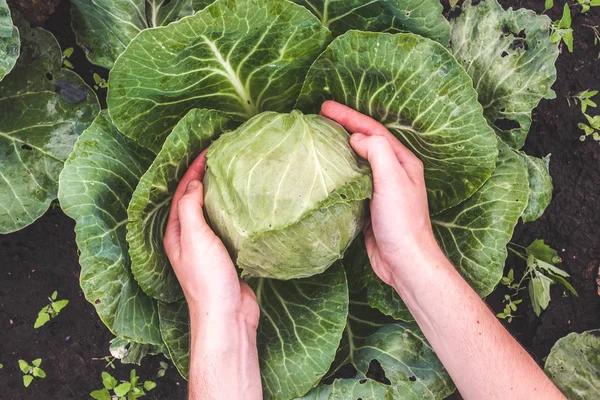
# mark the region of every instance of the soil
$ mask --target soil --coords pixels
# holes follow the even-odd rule
[[[100,373],[106,369],[106,362],[93,360],[108,355],[108,343],[113,337],[96,315],[93,306],[85,300],[78,283],[79,269],[73,222],[56,205],[34,224],[14,234],[0,236],[0,363],[5,366],[0,371],[1,398],[13,400],[41,398],[46,399],[89,399],[89,393],[102,387]],[[527,298],[520,306],[515,319],[505,326],[535,358],[541,364],[556,340],[571,332],[579,332],[600,327],[600,298],[596,281],[600,259],[600,143],[589,139],[581,143],[577,124],[584,121],[580,108],[566,104],[566,97],[587,89],[600,89],[600,45],[594,46],[593,31],[581,25],[600,25],[600,9],[594,9],[586,14],[579,14],[577,5],[572,8],[576,52],[568,53],[565,47],[557,63],[558,79],[554,86],[558,99],[543,101],[533,114],[533,123],[525,148],[526,152],[537,157],[552,153],[550,168],[555,187],[553,201],[542,218],[535,222],[517,226],[513,241],[524,246],[541,237],[563,257],[562,268],[571,274],[571,281],[580,297],[573,296],[557,285],[553,286],[550,306],[539,318],[535,316]],[[75,51],[70,60],[85,80],[92,85],[94,71],[106,77],[106,70],[88,63],[82,51],[76,44],[69,23],[69,1],[63,0],[44,26],[56,35],[63,48],[74,47]],[[145,399],[185,399],[187,385],[172,366],[163,378],[155,378],[162,357],[148,357],[141,367],[134,366],[142,380],[153,380],[159,384]],[[37,330],[33,328],[37,313],[48,302],[47,297],[55,290],[70,303],[58,317]],[[47,373],[47,379],[36,379],[29,388],[24,389],[17,359],[29,360],[43,358],[42,367]],[[502,6],[543,11],[543,2],[536,0],[500,0]],[[502,311],[504,290],[500,288],[486,300],[495,313]],[[119,379],[126,379],[132,366],[117,364],[116,370],[107,369]],[[510,256],[506,264],[520,274],[525,266],[520,259]],[[564,1],[557,1],[555,7],[547,14],[553,19],[559,19]],[[47,10],[39,8],[40,16],[30,16],[37,22]],[[456,393],[451,399],[461,399]]]

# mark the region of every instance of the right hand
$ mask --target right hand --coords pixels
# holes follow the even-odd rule
[[[365,228],[365,242],[370,261],[375,273],[385,283],[396,286],[394,280],[397,272],[406,272],[420,259],[432,253],[437,255],[441,253],[433,235],[429,214],[423,164],[416,156],[396,139],[385,126],[375,120],[335,101],[327,101],[322,105],[321,114],[337,122],[352,133],[350,144],[359,155],[370,163],[373,175],[373,195],[370,203],[371,221]]]

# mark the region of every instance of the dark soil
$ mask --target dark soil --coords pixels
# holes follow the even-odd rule
[[[105,368],[105,362],[92,360],[108,355],[108,342],[113,338],[94,312],[94,307],[85,300],[79,286],[79,266],[72,221],[62,213],[58,207],[53,207],[38,221],[22,231],[9,235],[0,235],[0,362],[5,366],[0,371],[0,399],[86,399],[91,391],[102,387],[100,375]],[[517,227],[513,241],[526,246],[538,237],[557,250],[563,259],[562,268],[571,274],[571,282],[579,293],[578,299],[557,285],[553,286],[551,306],[537,319],[527,298],[520,307],[517,317],[507,327],[541,365],[556,340],[571,332],[578,332],[600,327],[600,298],[596,281],[600,259],[600,144],[591,140],[581,142],[577,123],[585,121],[578,107],[568,107],[565,97],[587,89],[600,89],[600,45],[593,46],[593,32],[581,24],[600,25],[600,10],[594,9],[586,14],[578,14],[579,6],[574,6],[575,53],[564,50],[557,63],[558,79],[554,86],[558,99],[542,102],[534,113],[534,122],[525,147],[529,155],[542,156],[552,152],[551,171],[555,186],[553,202],[540,220]],[[106,78],[106,71],[87,62],[70,29],[68,0],[63,0],[45,26],[56,35],[63,48],[74,47],[75,51],[70,60],[88,83],[93,84],[92,73],[97,72]],[[164,378],[156,379],[160,357],[148,357],[142,367],[134,366],[142,380],[155,380],[159,385],[145,399],[185,399],[186,383],[171,366]],[[47,297],[55,290],[70,302],[57,318],[37,330],[33,328],[37,313],[47,302]],[[48,376],[24,389],[17,359],[30,360],[42,357],[42,366]],[[524,7],[543,12],[543,2],[538,0],[501,0],[503,7]],[[503,288],[488,297],[488,302],[495,313],[502,310]],[[525,269],[522,260],[511,256],[506,264],[518,273]],[[120,379],[128,378],[130,367],[117,364],[117,370],[108,370]],[[555,7],[548,14],[553,19],[559,19],[564,1],[557,1]]]

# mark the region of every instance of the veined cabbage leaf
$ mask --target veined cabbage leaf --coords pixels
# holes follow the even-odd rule
[[[10,72],[16,63],[20,53],[20,41],[19,32],[17,28],[13,23],[10,10],[5,0],[0,0],[0,81]]]
[[[533,11],[525,9],[515,10],[511,8],[505,11],[496,0],[479,1],[475,5],[471,0],[467,0],[462,7],[460,15],[452,22],[451,51],[473,80],[473,84],[479,95],[479,102],[483,105],[485,117],[501,138],[510,146],[517,149],[523,146],[532,121],[531,112],[543,98],[552,99],[557,97],[551,87],[556,79],[555,63],[559,54],[557,43],[550,42],[550,33],[551,19],[544,15],[539,16]]]
[[[571,333],[557,341],[552,348],[546,360],[544,370],[549,377],[569,400],[592,400],[597,399],[600,393],[600,329],[578,333]]]
[[[175,124],[192,108],[211,108],[226,112],[240,120],[245,120],[263,111],[290,111],[299,92],[308,67],[329,41],[330,33],[307,9],[285,0],[250,0],[244,1],[219,0],[194,15],[164,27],[143,31],[133,40],[117,61],[111,73],[107,101],[110,114],[116,126],[131,138],[156,153]]]
[[[340,263],[337,263],[322,274],[305,279],[284,281],[265,279],[254,279],[249,282],[256,294],[261,313],[257,338],[264,399],[290,399],[303,395],[316,385],[332,363],[342,335],[348,313],[348,288],[344,270]],[[187,307],[183,301],[169,305],[160,303],[161,332],[172,358],[178,369],[183,375],[187,377],[189,347],[189,343],[186,339],[189,331]]]
[[[160,151],[137,185],[128,207],[127,240],[129,244],[129,254],[132,262],[131,269],[136,280],[145,293],[158,300],[172,302],[183,296],[180,286],[165,253],[163,245],[163,235],[165,231],[173,194],[179,182],[193,160],[223,132],[235,126],[226,114],[215,110],[193,109],[181,119],[168,137]]]
[[[414,34],[392,34],[351,31],[334,40],[311,66],[297,103],[298,108],[307,112],[316,111],[325,100],[336,100],[372,117],[383,124],[418,156],[424,163],[430,210],[435,214],[458,204],[472,195],[490,176],[494,169],[498,153],[494,134],[485,121],[471,80],[449,52],[438,43]]]
[[[0,173],[0,234],[14,232],[32,223],[42,215],[57,196],[59,174],[77,138],[89,125],[99,111],[98,101],[94,93],[77,74],[70,70],[62,67],[62,52],[58,43],[51,33],[41,28],[32,28],[16,11],[13,18],[20,31],[21,54],[14,68],[0,83],[0,162],[2,166]]]
[[[405,32],[411,32],[437,41],[447,47],[450,36],[450,27],[442,12],[443,8],[439,0],[292,0],[305,7],[316,15],[324,26],[328,27],[336,36],[351,30],[357,30],[392,33]]]
[[[131,274],[126,238],[127,208],[132,195],[141,177],[151,164],[154,154],[136,144],[117,130],[111,122],[106,111],[102,111],[87,130],[81,135],[60,176],[59,200],[65,213],[76,221],[76,239],[80,252],[79,260],[81,267],[80,283],[86,299],[92,303],[101,319],[115,335],[131,341],[146,344],[160,344],[162,340],[159,329],[157,302],[142,291]]]
[[[211,0],[71,0],[71,10],[72,26],[76,36],[78,44],[83,48],[89,61],[97,65],[111,69],[116,59],[125,49],[131,40],[142,30],[163,26],[180,19],[202,9],[214,1]]]
[[[529,198],[527,206],[523,213],[522,218],[524,222],[529,222],[537,220],[544,212],[552,199],[553,185],[552,178],[549,171],[550,155],[540,159],[540,158],[533,157],[519,151],[519,157],[526,167],[528,172],[529,190]]]

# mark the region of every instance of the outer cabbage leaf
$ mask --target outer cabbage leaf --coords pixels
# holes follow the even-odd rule
[[[479,1],[476,5],[467,0],[462,8],[462,13],[452,23],[451,51],[473,79],[475,87],[479,95],[479,102],[483,105],[485,117],[501,138],[514,149],[522,147],[532,122],[531,112],[543,98],[554,99],[556,94],[550,89],[556,78],[556,69],[554,65],[559,54],[558,45],[549,40],[551,21],[547,16],[539,16],[533,11],[525,9],[515,10],[511,8],[505,11],[496,0]]]
[[[110,341],[109,351],[114,358],[119,359],[122,364],[134,364],[141,365],[141,360],[149,354],[154,355],[168,352],[163,343],[157,344],[144,344],[133,342],[129,340],[117,337]]]
[[[72,6],[71,10],[72,24],[79,45],[84,49],[86,56],[92,63],[111,69],[116,59],[125,49],[131,40],[142,30],[166,25],[181,18],[192,14],[211,4],[213,0],[87,0],[71,0]]]
[[[168,219],[173,193],[192,161],[215,139],[224,131],[233,127],[230,118],[225,114],[216,110],[193,109],[176,125],[150,167],[142,177],[134,192],[128,207],[127,240],[129,244],[129,253],[132,262],[131,267],[133,275],[140,286],[148,295],[162,301],[172,302],[184,296],[163,247],[163,237]]]
[[[242,121],[262,111],[291,111],[308,68],[329,40],[330,33],[308,10],[286,0],[219,0],[194,15],[164,27],[142,31],[130,44],[116,63],[110,75],[107,101],[112,119],[119,130],[156,153],[173,126],[192,108],[210,108],[224,111]]]
[[[170,357],[173,363],[181,375],[187,379],[189,371],[190,345],[190,339],[189,310],[185,298],[176,302],[170,303],[158,302],[161,335],[166,346]]]
[[[349,135],[340,125],[322,116],[304,115],[297,110],[289,114],[266,112],[253,118],[236,130],[222,135],[210,148],[207,154],[207,171],[204,178],[205,192],[204,205],[212,227],[228,248],[238,266],[243,270],[242,276],[288,279],[304,278],[322,272],[340,258],[365,223],[367,201],[373,191],[369,166],[355,154],[349,143]]]
[[[322,274],[301,280],[281,281],[266,279],[258,279],[249,282],[255,292],[259,303],[261,314],[257,340],[262,378],[264,399],[287,399],[304,395],[324,376],[333,360],[344,330],[348,309],[348,287],[345,273],[341,263],[337,263]]]
[[[256,279],[249,282],[256,294],[261,312],[257,338],[259,357],[263,386],[263,395],[265,399],[288,399],[303,395],[313,387],[326,372],[334,357],[343,332],[348,311],[348,289],[345,274],[340,264],[336,264],[320,275],[301,280],[281,281],[266,279]],[[184,377],[188,375],[189,329],[187,308],[183,300],[177,303],[168,304],[160,303],[161,327],[163,338],[175,364]]]
[[[470,285],[483,297],[491,293],[501,278],[507,254],[506,246],[512,236],[513,231],[526,206],[529,190],[527,184],[527,173],[516,154],[500,141],[500,154],[497,168],[487,182],[473,196],[457,206],[434,217],[432,221],[435,236],[446,254]],[[364,261],[353,266],[353,272],[348,271],[348,275],[353,277],[358,274],[367,287],[367,300],[369,305],[398,320],[409,321],[414,320],[407,307],[393,288],[383,283],[373,272],[368,260],[363,256]],[[355,252],[366,254],[365,245],[354,243]]]
[[[401,32],[411,32],[437,41],[447,47],[450,37],[450,25],[443,15],[443,8],[439,0],[292,0],[307,8],[319,18],[322,24],[328,27],[334,35],[340,35],[351,29],[369,31],[394,33]]]
[[[470,78],[446,49],[434,41],[412,34],[391,34],[350,31],[334,40],[310,68],[297,103],[298,108],[309,111],[317,111],[323,101],[332,99],[345,104],[380,121],[417,155],[424,162],[430,208],[434,214],[458,204],[473,194],[490,176],[496,163],[497,153],[494,134],[485,121]]]
[[[10,72],[16,63],[20,53],[20,42],[19,31],[13,24],[10,10],[5,0],[0,0],[0,81]]]
[[[599,398],[600,394],[600,328],[580,333],[571,333],[557,341],[550,351],[545,363],[545,372],[569,400],[594,400]]]
[[[349,363],[355,366],[358,371],[358,377],[363,377],[367,374],[371,360],[375,359],[379,362],[391,384],[388,388],[390,393],[394,394],[393,398],[412,399],[432,398],[441,399],[452,393],[455,389],[448,375],[415,324],[399,324],[391,318],[382,314],[367,303],[365,290],[353,291],[351,286],[349,314],[343,337],[328,375],[333,374],[341,366]],[[323,387],[318,390],[326,393],[330,389],[333,396],[339,396],[341,390],[347,386],[341,383],[339,389]],[[352,281],[360,278],[352,275],[352,271],[345,267]],[[345,263],[350,257],[344,259]]]
[[[81,135],[60,176],[59,199],[64,212],[76,221],[76,240],[80,253],[79,260],[81,267],[80,283],[87,300],[92,303],[101,319],[116,336],[143,344],[161,344],[161,338],[158,325],[158,312],[156,302],[142,291],[135,281],[131,273],[126,239],[127,207],[135,187],[155,156],[121,134],[111,123],[106,111],[102,111],[87,130]]]
[[[370,400],[394,400],[389,386],[367,378],[355,378],[353,379],[337,379],[331,385],[321,384],[302,397],[296,400],[343,400],[353,399]]]
[[[32,223],[44,213],[57,195],[59,174],[78,136],[92,121],[100,109],[94,92],[71,70],[61,68],[62,54],[59,44],[51,33],[40,28],[33,29],[19,14],[14,14],[15,20],[21,33],[22,48],[20,58],[10,74],[0,82],[0,162],[2,166],[0,173],[0,233],[9,233],[20,229]]]
[[[499,141],[500,154],[496,170],[486,184],[470,198],[461,204],[434,217],[432,221],[434,233],[441,247],[454,265],[474,289],[483,297],[491,293],[501,279],[507,254],[506,246],[512,236],[513,231],[527,204],[529,192],[526,170],[517,155],[503,143]]]
[[[522,153],[518,153],[521,160],[526,167],[528,172],[529,190],[529,198],[527,206],[523,213],[522,218],[524,222],[529,222],[537,220],[542,215],[552,199],[553,185],[552,178],[549,172],[550,155],[541,159]]]

